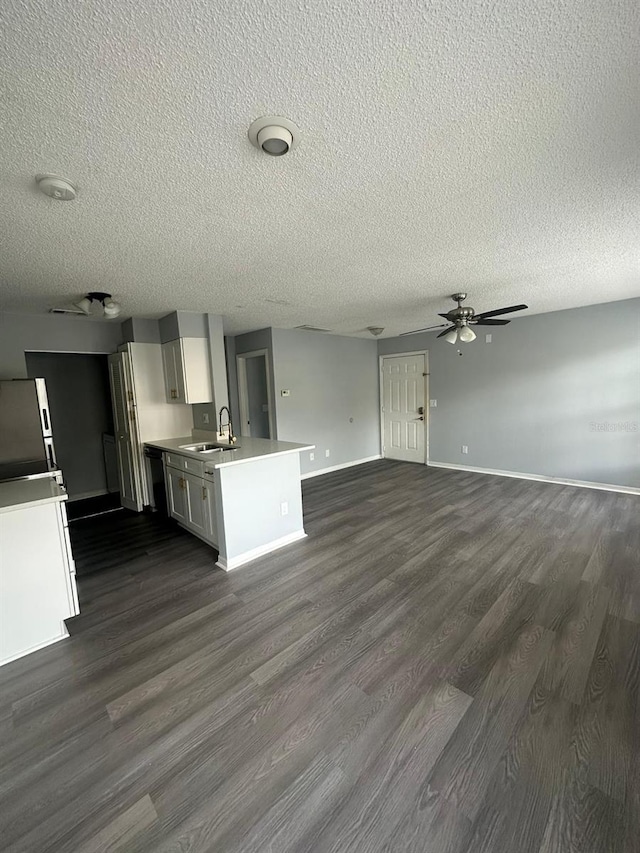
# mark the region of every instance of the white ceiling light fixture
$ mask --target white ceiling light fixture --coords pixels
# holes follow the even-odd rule
[[[80,311],[86,315],[89,315],[91,312],[91,301],[88,297],[84,297],[78,302],[73,305],[81,310]]]
[[[248,133],[249,139],[255,147],[274,157],[283,156],[296,147],[300,140],[300,131],[294,123],[281,116],[264,116],[254,121],[250,126]]]
[[[476,339],[476,335],[472,329],[467,325],[462,325],[459,331],[459,340],[463,342],[471,342]]]
[[[367,329],[374,337],[378,337],[379,336],[383,333],[384,329],[384,327],[378,327],[371,326],[367,327]]]
[[[121,311],[121,305],[112,298],[111,294],[100,292],[90,292],[75,304],[74,302],[74,307],[79,308],[81,312],[87,316],[91,314],[92,303],[97,302],[102,305],[104,316],[109,319],[113,319],[120,315]]]
[[[458,330],[456,327],[443,337],[446,341],[452,344],[456,344],[458,337]]]
[[[38,174],[35,179],[38,187],[41,192],[57,201],[70,201],[75,199],[77,195],[77,188],[73,183],[62,177],[50,174]]]

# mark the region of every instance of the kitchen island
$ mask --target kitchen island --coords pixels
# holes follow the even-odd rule
[[[228,571],[304,537],[299,453],[314,449],[314,445],[300,444],[239,436],[236,444],[213,440],[202,431],[191,436],[147,442],[148,446],[162,451],[169,514],[183,527],[218,550],[217,566]],[[194,448],[207,445],[205,451]]]
[[[79,613],[75,576],[75,567],[70,546],[65,505],[68,493],[51,476],[0,482],[0,664],[6,663],[69,636],[64,620]]]

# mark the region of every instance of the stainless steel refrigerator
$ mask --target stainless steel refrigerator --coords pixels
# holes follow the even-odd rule
[[[56,475],[58,468],[56,461],[45,380],[41,378],[0,381],[0,481],[24,477]]]

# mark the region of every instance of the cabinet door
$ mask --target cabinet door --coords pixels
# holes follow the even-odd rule
[[[209,358],[209,345],[207,340],[203,338],[184,338],[178,341],[180,348],[179,359],[182,373],[184,401],[190,404],[212,402],[213,400],[210,363]]]
[[[195,475],[185,473],[183,476],[186,486],[186,512],[187,516],[186,523],[193,531],[203,536],[207,535],[209,525],[208,516],[207,490],[203,479]]]
[[[163,367],[165,382],[165,391],[167,402],[174,403],[185,403],[185,392],[182,357],[180,339],[162,344]]]
[[[172,342],[161,344],[162,359],[165,389],[165,395],[167,402],[175,402],[174,398],[175,386],[175,373],[173,353]]]
[[[182,338],[172,342],[175,374],[176,394],[174,402],[183,403],[188,403],[193,402],[188,399],[185,380],[185,369],[182,346]]]
[[[187,508],[186,491],[186,486],[182,471],[169,467],[165,468],[165,478],[167,493],[169,513],[171,517],[184,523],[187,521],[186,506]]]

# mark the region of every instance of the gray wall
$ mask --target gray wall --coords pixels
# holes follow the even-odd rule
[[[159,327],[160,341],[163,343],[175,340],[181,337],[196,338],[208,338],[207,319],[207,315],[198,312],[176,311],[163,317],[158,321]]]
[[[44,314],[24,314],[0,313],[0,378],[25,378],[27,374],[25,351],[75,352],[84,353],[113,353],[122,341],[121,323],[114,321],[91,320],[85,317]]]
[[[425,349],[429,350],[430,398],[437,399],[437,408],[430,408],[430,461],[627,486],[640,487],[640,298],[539,315],[519,317],[506,327],[477,327],[478,339],[470,344],[451,345],[431,333],[378,341],[379,355]],[[492,333],[493,343],[485,343],[485,333]],[[469,454],[461,454],[461,445],[468,445]]]
[[[231,337],[224,337],[222,348],[218,348],[218,354],[216,358],[216,364],[220,370],[220,356],[222,352],[224,377],[226,385],[228,403],[222,402],[221,406],[227,404],[231,411],[234,430],[239,433],[240,418],[238,400],[235,352],[235,339]],[[211,403],[196,404],[192,406],[193,414],[193,424],[195,429],[213,431],[217,430],[219,408],[215,402]],[[206,412],[209,418],[209,424],[203,423],[203,416]]]
[[[107,484],[102,437],[104,433],[113,434],[113,424],[106,355],[87,355],[52,353],[27,353],[26,359],[28,375],[32,378],[45,377],[57,460],[62,469],[71,500],[107,492]]]
[[[122,323],[122,333],[124,342],[153,343],[161,343],[160,333],[159,320],[140,318],[130,318]]]
[[[302,474],[377,455],[380,451],[378,366],[376,341],[294,330],[272,329],[273,362],[275,375],[274,396],[279,440],[316,444],[315,460],[310,462],[308,452],[301,455]],[[281,397],[282,389],[290,390],[290,397]],[[325,456],[326,449],[330,449],[330,458]]]

